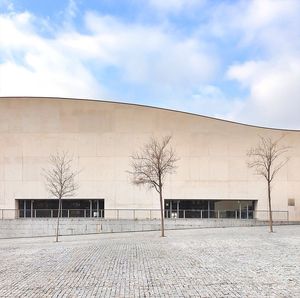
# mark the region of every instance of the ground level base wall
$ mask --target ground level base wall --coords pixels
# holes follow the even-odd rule
[[[111,220],[89,219],[60,219],[60,235],[93,234],[123,232],[151,231],[160,230],[160,220]],[[0,238],[34,237],[39,236],[50,236],[55,235],[57,219],[16,219],[14,220],[2,220],[0,223]],[[223,227],[235,227],[248,226],[267,225],[269,222],[254,220],[218,219],[191,219],[187,220],[181,219],[179,220],[173,219],[171,220],[165,220],[165,226],[166,230],[175,229],[187,229]],[[289,224],[290,222],[283,221],[281,222],[276,222],[273,224]]]

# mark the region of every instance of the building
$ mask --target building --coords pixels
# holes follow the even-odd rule
[[[148,141],[151,136],[158,137],[172,134],[172,146],[179,157],[177,172],[168,178],[165,188],[165,201],[166,217],[219,217],[262,218],[266,216],[261,210],[268,210],[266,183],[261,177],[254,175],[253,170],[247,167],[247,151],[258,143],[258,136],[268,136],[277,139],[283,136],[282,143],[291,147],[288,152],[290,159],[274,180],[273,195],[273,210],[279,211],[278,218],[287,214],[290,220],[300,220],[300,131],[256,127],[182,112],[138,105],[100,101],[56,98],[0,98],[0,209],[12,217],[53,216],[58,203],[46,192],[41,169],[47,168],[50,155],[62,151],[67,151],[74,157],[74,167],[81,170],[77,178],[80,187],[75,198],[66,199],[63,204],[63,208],[68,216],[94,216],[109,217],[118,209],[135,209],[142,218],[145,209],[159,209],[159,201],[156,192],[132,185],[127,171],[130,170],[130,156]],[[262,212],[255,214],[255,209]]]

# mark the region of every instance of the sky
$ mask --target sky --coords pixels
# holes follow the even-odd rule
[[[0,0],[0,96],[50,96],[100,99],[149,105],[185,111],[255,125],[282,128],[300,129],[300,0],[112,0]]]

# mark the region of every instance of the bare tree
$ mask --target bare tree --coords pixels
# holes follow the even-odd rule
[[[161,236],[164,237],[165,236],[164,229],[164,219],[163,192],[164,182],[167,175],[173,173],[176,168],[175,164],[178,160],[175,153],[170,145],[171,136],[165,136],[160,140],[153,138],[146,144],[141,148],[140,152],[134,154],[131,158],[131,165],[132,171],[128,172],[132,175],[132,183],[136,185],[145,185],[156,190],[159,195],[160,202],[161,220]]]
[[[268,196],[269,220],[270,232],[273,232],[272,205],[271,202],[271,196],[272,182],[276,175],[280,170],[286,163],[289,158],[281,156],[287,152],[289,147],[279,145],[281,138],[277,140],[273,140],[269,137],[260,137],[259,142],[256,147],[251,148],[247,154],[249,158],[248,165],[249,168],[254,168],[257,175],[263,176],[267,182]]]
[[[73,159],[69,157],[67,152],[63,152],[61,153],[57,153],[54,155],[50,155],[49,160],[50,165],[49,169],[44,169],[43,171],[45,179],[45,184],[48,191],[54,198],[58,199],[58,210],[57,221],[56,238],[56,242],[58,242],[59,230],[59,220],[62,215],[62,202],[63,198],[68,197],[74,196],[78,186],[75,182],[75,178],[78,173],[72,169],[72,165]]]

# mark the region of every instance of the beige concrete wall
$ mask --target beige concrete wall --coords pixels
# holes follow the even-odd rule
[[[133,105],[94,101],[45,98],[0,98],[0,208],[15,208],[15,199],[47,198],[42,176],[42,168],[46,168],[49,155],[59,151],[66,150],[74,156],[74,167],[82,170],[78,178],[80,188],[77,194],[77,198],[105,198],[105,208],[160,208],[156,193],[131,185],[128,173],[129,167],[129,156],[153,136],[157,137],[172,134],[172,144],[179,158],[177,173],[168,178],[165,190],[165,199],[219,199],[258,200],[257,209],[267,209],[266,186],[262,178],[254,175],[252,170],[246,167],[246,151],[257,143],[259,135],[277,138],[284,136],[283,143],[291,147],[288,154],[291,158],[275,180],[273,190],[273,207],[277,210],[289,210],[292,221],[300,218],[300,131],[273,130],[248,126],[185,113]],[[295,198],[295,207],[287,207],[288,198]]]
[[[127,220],[104,220],[85,218],[70,218],[68,219],[62,218],[60,222],[60,235],[80,235],[93,234],[110,233],[131,232],[154,231],[160,231],[160,220],[155,219],[151,220],[147,219],[135,220],[125,219]],[[33,237],[46,236],[52,236],[56,235],[56,220],[52,218],[46,218],[42,219],[13,219],[1,221],[0,230],[0,239],[7,238]],[[221,228],[232,227],[259,226],[266,225],[269,223],[264,221],[231,219],[182,219],[178,220],[174,219],[166,219],[165,224],[165,229],[168,230],[193,229],[206,228]],[[275,225],[283,225],[288,223],[284,221],[282,222],[274,222]]]

